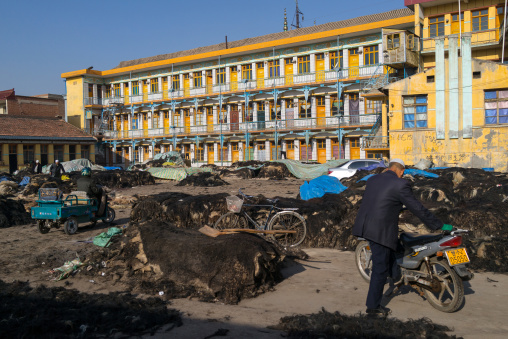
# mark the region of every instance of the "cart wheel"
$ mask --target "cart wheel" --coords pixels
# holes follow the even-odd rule
[[[46,220],[37,220],[38,228],[41,234],[47,234],[50,230],[49,222],[46,222]]]
[[[93,219],[95,220],[92,220],[90,221],[93,228],[94,227],[97,225],[97,220]]]
[[[103,219],[103,221],[105,224],[109,224],[113,222],[115,218],[116,214],[113,208],[108,207],[107,211],[107,215],[106,218]]]
[[[70,217],[65,221],[64,226],[64,230],[66,234],[70,235],[75,234],[78,228],[78,222],[76,218],[74,217]]]

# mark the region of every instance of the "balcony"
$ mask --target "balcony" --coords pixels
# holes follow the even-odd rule
[[[209,125],[181,126],[161,127],[149,129],[137,129],[121,131],[105,131],[104,136],[109,139],[126,139],[139,138],[185,136],[208,135],[239,133],[266,132],[270,133],[276,130],[281,133],[304,131],[310,129],[327,129],[350,128],[368,128],[374,126],[379,116],[373,113],[368,115],[333,116],[327,117],[309,118],[278,120],[256,121],[228,123]]]
[[[499,27],[494,29],[491,29],[474,32],[470,32],[471,34],[471,47],[498,45],[499,43],[500,31]],[[436,36],[431,38],[426,38],[422,39],[422,53],[429,53],[434,52],[435,48],[435,42]],[[446,50],[449,46],[448,38],[445,37],[445,41],[444,44]],[[460,47],[460,40],[459,45]]]
[[[379,67],[379,63],[374,65],[360,66],[342,69],[338,72],[334,70],[300,74],[293,74],[276,77],[252,80],[242,80],[235,82],[229,82],[222,84],[209,85],[198,87],[192,87],[171,91],[152,93],[137,94],[125,97],[121,96],[105,98],[89,97],[85,98],[84,102],[85,106],[93,105],[132,104],[147,103],[175,99],[179,100],[184,98],[223,93],[243,93],[244,91],[261,90],[269,90],[275,87],[281,87],[285,86],[289,87],[301,85],[316,84],[335,83],[338,77],[340,81],[352,81],[362,79],[368,79],[374,76],[381,75],[381,72],[386,72],[385,67]]]

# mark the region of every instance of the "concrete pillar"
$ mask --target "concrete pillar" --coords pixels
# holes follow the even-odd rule
[[[184,81],[183,74],[179,74],[178,77],[179,75],[180,84],[180,88],[178,89],[183,89],[184,87]]]
[[[280,58],[279,61],[280,77],[284,77],[285,75],[285,60],[284,58]]]
[[[213,112],[213,123],[214,125],[218,124],[218,106],[213,106],[212,110]]]
[[[25,163],[24,159],[23,150],[23,144],[17,144],[16,146],[17,158],[18,168],[24,164]]]
[[[252,80],[257,80],[257,71],[256,64],[254,61],[252,64]]]
[[[294,140],[294,160],[300,161],[300,140]]]
[[[97,161],[95,159],[95,145],[93,144],[94,145],[90,145],[90,158],[89,160],[93,162]]]
[[[360,67],[364,66],[364,61],[363,46],[359,46],[361,47],[358,47],[359,59],[359,67]]]
[[[218,143],[214,143],[214,163],[217,163],[219,160],[219,156],[218,151],[219,147]]]
[[[281,101],[281,120],[285,120],[286,118],[286,101],[287,100],[283,99]]]
[[[268,161],[272,158],[269,157],[271,156],[270,141],[266,140],[268,141],[265,141],[265,156],[267,161]]]
[[[230,82],[230,78],[231,68],[232,67],[228,66],[226,67],[225,68],[226,77],[225,82],[226,84]]]
[[[311,96],[310,98],[311,110],[311,116],[312,118],[316,118],[317,116],[317,105],[316,101],[317,101],[315,96]]]
[[[40,163],[41,161],[41,146],[40,144],[36,144],[34,148],[34,160],[39,160]],[[0,159],[1,162],[3,160],[1,159]]]
[[[325,96],[325,115],[326,117],[330,117],[331,115],[331,101],[330,96],[331,95],[327,94]]]
[[[328,138],[326,140],[326,159],[327,161],[331,160],[332,156],[332,145],[331,140],[332,139]]]
[[[52,164],[53,163],[55,159],[54,154],[54,145],[52,144],[48,144],[48,164]]]
[[[315,73],[315,67],[316,57],[315,53],[311,53],[310,56],[310,71],[311,73]]]
[[[75,146],[76,158],[77,159],[83,158],[81,156],[81,144],[80,146],[79,144]]]
[[[269,75],[269,66],[268,62],[264,62],[264,79],[268,79]]]
[[[346,69],[349,67],[349,50],[347,49],[343,49],[342,51],[341,49],[343,56],[343,68]],[[339,56],[340,58],[340,55]]]
[[[63,161],[68,161],[70,160],[69,153],[69,145],[67,144],[65,144],[63,148],[64,152],[64,157]]]
[[[255,102],[253,104],[253,122],[257,122],[257,114],[258,104],[259,103]]]
[[[212,84],[215,85],[217,84],[217,79],[215,78],[217,78],[216,74],[217,76],[217,69],[212,69]]]
[[[312,139],[309,144],[311,145],[312,149],[312,154],[311,159],[313,160],[317,160],[317,141],[316,139]]]
[[[325,71],[329,71],[330,69],[330,59],[329,52],[325,52],[324,55],[324,60],[325,66],[324,64],[325,68]]]

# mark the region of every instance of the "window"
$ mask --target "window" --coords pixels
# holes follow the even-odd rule
[[[330,97],[331,103],[331,112],[332,116],[336,116],[340,114],[341,115],[343,115],[344,107],[342,96],[339,102],[337,102],[337,97],[336,95]]]
[[[304,100],[301,100],[299,104],[300,109],[299,112],[299,117],[302,118],[311,118],[311,110],[310,106],[311,106],[309,102],[306,103]]]
[[[457,13],[451,15],[452,22],[451,25],[451,34],[459,34],[460,32],[464,32],[464,15],[465,14],[461,13],[461,17],[459,21],[459,14]]]
[[[337,66],[341,68],[343,67],[343,54],[342,49],[339,54],[339,58],[337,60],[337,51],[334,51],[329,53],[330,61],[330,69],[332,70],[336,68]]]
[[[261,151],[266,149],[266,146],[264,142],[262,143],[258,143],[258,150]]]
[[[213,107],[209,106],[207,107],[206,108],[206,112],[207,116],[213,116]]]
[[[372,46],[364,47],[363,51],[364,57],[364,65],[374,65],[378,64],[379,60],[378,57],[378,45],[376,45]]]
[[[204,152],[203,147],[198,147],[195,152],[195,159],[198,161],[204,161]]]
[[[287,141],[286,144],[286,149],[289,150],[294,150],[295,146],[294,148],[295,144],[294,146],[294,141]]]
[[[427,95],[420,95],[418,96],[409,96],[403,97],[404,123],[404,128],[427,128]]]
[[[180,113],[178,110],[173,116],[173,126],[177,127],[181,125],[180,114]]]
[[[197,126],[204,125],[203,110],[202,108],[198,108],[198,109],[195,116],[195,123]]]
[[[253,120],[253,102],[249,103],[248,107],[245,113],[244,112],[244,117],[245,121],[252,122]],[[245,114],[246,112],[246,116]]]
[[[64,149],[63,145],[54,145],[54,159],[56,160],[60,160],[58,161],[63,162],[64,158]]]
[[[381,100],[366,100],[366,114],[381,114],[382,112],[382,107],[383,101]]]
[[[324,53],[319,53],[321,54],[316,54],[316,60],[324,60]]]
[[[497,7],[496,12],[497,10],[496,23],[496,28],[500,28],[504,21],[504,8],[502,7]]]
[[[429,36],[431,37],[435,37],[444,35],[444,16],[438,16],[440,17],[429,18]]]
[[[380,161],[383,157],[387,157],[388,159],[388,152],[384,151],[367,151],[366,154],[367,159],[380,159]],[[369,164],[368,164],[369,166],[371,165]]]
[[[89,145],[82,145],[81,148],[81,158],[86,159],[88,159],[90,155],[90,153],[89,149],[90,149]]]
[[[398,34],[393,34],[387,35],[387,48],[388,50],[397,49],[400,47],[400,34],[396,33]]]
[[[485,104],[485,124],[504,124],[508,123],[508,90],[490,90],[484,92]]]
[[[435,81],[435,76],[433,75],[431,76],[427,76],[427,83],[434,83]]]
[[[298,73],[300,74],[309,73],[310,71],[310,56],[308,55],[306,56],[304,56],[298,57]]]
[[[132,125],[132,129],[138,129],[138,118],[137,114],[134,114],[132,118],[132,122],[131,120]]]
[[[481,71],[476,71],[472,73],[473,79],[481,79]]]
[[[265,109],[265,103],[261,101],[262,102],[258,102],[257,105],[257,110],[260,111],[264,111]]]
[[[105,93],[105,98],[110,98],[111,96],[111,90],[112,92],[111,86],[106,86]]]
[[[173,75],[172,78],[172,88],[175,92],[176,91],[180,89],[180,79],[179,75]]]
[[[71,160],[71,161],[76,159],[76,145],[69,145],[69,160]]]
[[[277,102],[276,109],[277,112],[276,113],[273,105],[273,101],[269,102],[270,116],[270,120],[276,120],[276,119],[280,120],[281,118],[281,111],[280,102]]]
[[[413,50],[415,49],[415,43],[414,34],[408,34],[408,43],[407,48]]]
[[[120,84],[115,84],[113,85],[114,91],[114,96],[116,97],[120,97],[121,95]]]
[[[134,81],[132,84],[132,95],[139,95],[139,83],[138,81]]]
[[[270,78],[279,77],[280,75],[279,59],[274,61],[270,61],[269,64],[269,76]]]
[[[159,91],[159,83],[158,78],[153,78],[155,79],[151,79],[151,93],[158,93]]]
[[[227,123],[228,113],[227,115],[227,110],[223,108],[219,115],[219,123]]]
[[[242,66],[242,79],[252,80],[252,64],[247,64]]]
[[[488,19],[489,21],[488,14],[488,9],[482,9],[484,10],[480,10],[472,11],[472,31],[476,31],[487,30],[488,28]]]
[[[194,86],[195,87],[202,87],[202,76],[201,72],[195,72],[194,74],[193,72]]]
[[[218,70],[217,68],[216,78],[216,82],[219,84],[224,84],[226,81],[226,72],[225,68],[219,68]]]
[[[316,105],[319,106],[325,106],[325,97],[323,96],[319,96],[317,97],[316,98]]]
[[[293,108],[294,104],[293,99],[289,99],[285,100],[285,108]]]
[[[317,147],[319,149],[326,149],[326,140],[324,139],[320,139],[316,141]]]
[[[154,113],[153,124],[153,128],[159,128],[160,114],[161,113]]]
[[[34,161],[34,146],[32,145],[23,145],[23,151],[24,159],[24,163],[30,163]]]
[[[90,84],[88,86],[88,97],[91,98],[93,97],[93,86],[94,85]]]

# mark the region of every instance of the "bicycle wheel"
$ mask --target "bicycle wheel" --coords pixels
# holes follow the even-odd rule
[[[302,243],[305,238],[306,234],[306,223],[304,218],[299,214],[295,212],[291,211],[281,211],[274,215],[270,221],[268,225],[268,230],[279,230],[296,231],[296,233],[282,234],[275,234],[274,237],[282,246],[287,247],[293,247],[298,245]]]
[[[247,220],[244,215],[231,212],[228,212],[220,217],[216,222],[213,227],[218,230],[229,229],[236,229],[234,228],[241,229],[239,228],[244,229],[248,228],[248,224]]]

